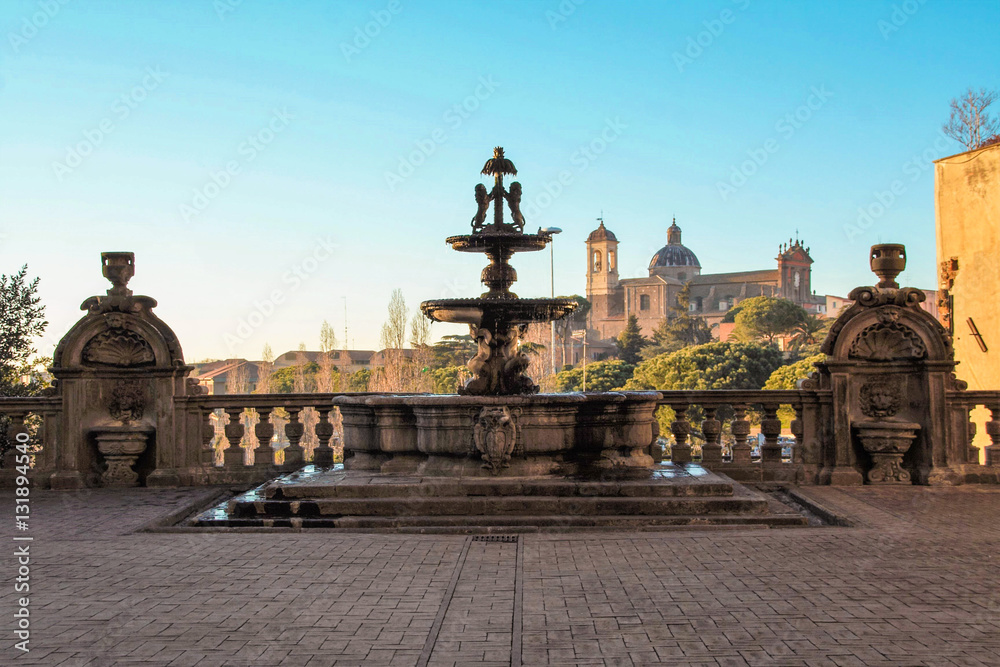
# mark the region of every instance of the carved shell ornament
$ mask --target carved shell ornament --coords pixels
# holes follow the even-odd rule
[[[93,337],[84,347],[82,354],[83,361],[91,364],[120,367],[146,366],[155,364],[155,357],[152,349],[148,342],[138,334],[120,327],[112,327]]]
[[[911,360],[925,358],[927,353],[925,344],[917,334],[907,326],[895,322],[883,323],[879,322],[866,328],[858,334],[851,346],[849,353],[849,358],[865,359],[876,361],[887,361],[899,359]]]
[[[859,392],[860,408],[865,415],[874,419],[884,419],[896,415],[901,407],[903,396],[902,387],[898,382],[887,379],[873,379],[862,386]]]

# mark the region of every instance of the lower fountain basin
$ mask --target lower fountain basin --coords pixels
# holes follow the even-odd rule
[[[596,475],[647,473],[655,466],[650,449],[658,432],[654,415],[659,397],[658,392],[598,392],[525,396],[467,396],[445,395],[380,396],[341,396],[334,399],[343,417],[345,469],[408,473],[432,476],[477,476]]]
[[[494,299],[472,298],[428,300],[420,304],[425,315],[434,321],[469,324],[477,327],[502,320],[509,325],[527,324],[561,319],[574,311],[579,304],[574,300],[567,298],[546,298],[528,299],[516,298]]]

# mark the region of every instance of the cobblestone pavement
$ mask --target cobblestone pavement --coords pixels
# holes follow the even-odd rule
[[[32,491],[29,654],[14,649],[16,560],[12,509],[2,569],[0,665],[225,667],[387,664],[394,665],[640,665],[1000,665],[1000,488],[970,487],[951,489],[806,488],[803,493],[859,522],[856,527],[521,535],[516,542],[485,541],[464,536],[334,533],[147,533],[137,529],[207,495],[204,489],[67,492]],[[13,509],[15,497],[5,490],[0,500]]]

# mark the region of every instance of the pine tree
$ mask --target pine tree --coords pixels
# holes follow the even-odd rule
[[[629,364],[637,364],[640,359],[640,350],[644,347],[649,344],[649,340],[642,336],[637,318],[634,314],[629,316],[627,324],[625,328],[619,335],[616,342],[619,358],[623,361]]]

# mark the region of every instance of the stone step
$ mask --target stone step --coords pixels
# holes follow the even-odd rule
[[[426,479],[412,482],[407,481],[346,483],[324,486],[270,485],[263,490],[268,499],[284,500],[335,498],[483,497],[518,496],[575,497],[713,497],[733,495],[733,483],[720,481],[692,484],[665,485],[643,481],[619,482],[524,481],[512,480],[496,481],[480,480],[460,481]]]
[[[233,518],[212,521],[198,520],[192,525],[237,528],[256,528],[331,529],[382,532],[444,533],[551,532],[596,529],[629,530],[687,529],[705,527],[754,528],[802,527],[808,525],[806,518],[798,514],[718,514],[714,515],[541,515],[423,516],[419,515],[387,517],[373,516],[336,516],[309,518],[294,517],[280,518]]]
[[[443,497],[323,498],[297,501],[287,500],[263,500],[237,501],[231,505],[230,515],[237,518],[258,517],[312,517],[361,516],[384,517],[419,516],[552,515],[562,516],[613,515],[703,515],[744,513],[761,514],[768,512],[768,499],[755,493],[738,496],[684,498],[676,497],[484,496]]]

